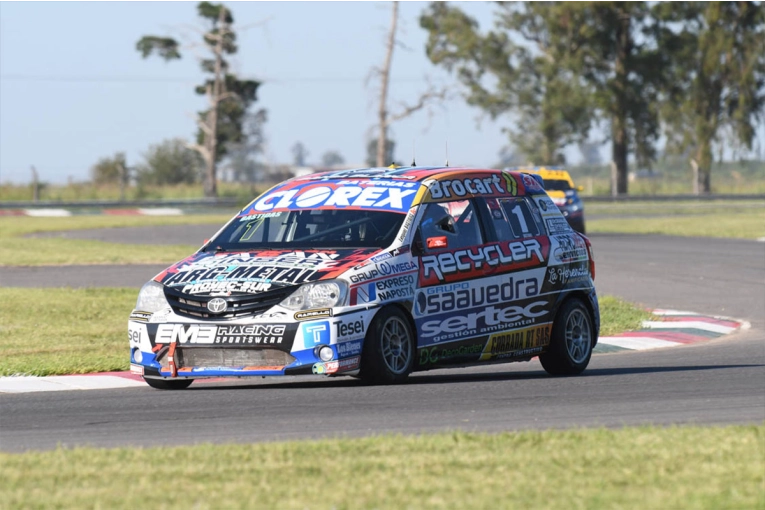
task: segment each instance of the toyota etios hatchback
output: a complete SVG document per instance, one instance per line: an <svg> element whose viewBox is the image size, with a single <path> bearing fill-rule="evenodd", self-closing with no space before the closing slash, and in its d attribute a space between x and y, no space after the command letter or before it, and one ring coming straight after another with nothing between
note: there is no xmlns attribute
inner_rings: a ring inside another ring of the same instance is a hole
<svg viewBox="0 0 765 510"><path fill-rule="evenodd" d="M577 374L586 369L598 337L600 318L593 280L595 271L589 239L573 231L535 177L519 172L457 168L406 167L361 169L317 174L291 179L264 193L241 211L196 253L163 271L142 287L128 324L132 371L142 375L150 386L163 389L184 389L196 378L294 375L299 374L352 375L376 383L401 383L412 371L497 361L527 361L538 355L546 372L558 375Z"/></svg>

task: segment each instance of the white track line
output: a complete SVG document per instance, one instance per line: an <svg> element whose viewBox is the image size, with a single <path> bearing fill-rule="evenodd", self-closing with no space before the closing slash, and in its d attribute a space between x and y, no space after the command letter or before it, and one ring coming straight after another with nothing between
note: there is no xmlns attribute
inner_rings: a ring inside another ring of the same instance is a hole
<svg viewBox="0 0 765 510"><path fill-rule="evenodd" d="M142 387L147 385L143 382L117 376L104 376L76 375L74 376L57 376L39 377L29 376L7 377L0 378L0 393L20 393L50 391L101 389L132 387Z"/></svg>
<svg viewBox="0 0 765 510"><path fill-rule="evenodd" d="M648 337L602 337L598 339L598 344L602 344L615 346L631 350L643 350L667 347L673 347L681 344L678 342L674 342Z"/></svg>

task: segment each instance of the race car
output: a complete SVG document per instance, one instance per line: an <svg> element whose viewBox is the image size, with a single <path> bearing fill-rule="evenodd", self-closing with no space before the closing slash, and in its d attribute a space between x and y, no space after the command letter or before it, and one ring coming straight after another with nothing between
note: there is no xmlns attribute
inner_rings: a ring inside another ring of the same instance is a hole
<svg viewBox="0 0 765 510"><path fill-rule="evenodd" d="M573 229L585 235L586 231L584 216L584 206L578 192L583 191L583 187L579 186L575 186L569 172L561 167L521 167L512 169L541 176L544 182L544 186L547 193L562 213Z"/></svg>
<svg viewBox="0 0 765 510"><path fill-rule="evenodd" d="M586 367L598 338L600 317L594 282L595 268L590 240L573 231L535 177L525 173L488 169L437 167L394 167L337 171L298 177L275 186L243 208L194 254L159 273L142 287L128 322L131 370L157 389L184 389L198 378L282 376L304 374L351 375L373 383L401 383L414 371L499 361L526 361L538 356L546 372L556 375L580 374Z"/></svg>

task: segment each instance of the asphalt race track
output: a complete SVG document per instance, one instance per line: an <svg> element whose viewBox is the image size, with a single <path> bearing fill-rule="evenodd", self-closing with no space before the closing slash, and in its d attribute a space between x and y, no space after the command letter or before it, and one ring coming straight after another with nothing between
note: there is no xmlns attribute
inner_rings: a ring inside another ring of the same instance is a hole
<svg viewBox="0 0 765 510"><path fill-rule="evenodd" d="M765 242L621 235L591 235L596 255L596 285L600 294L612 294L654 308L672 308L748 320L752 328L714 341L667 349L595 355L584 375L572 378L548 377L537 362L434 371L412 375L408 384L384 387L365 386L351 378L328 379L318 376L250 380L192 385L187 391L169 392L141 388L0 395L0 450L13 452L85 445L108 447L243 442L451 430L484 431L649 424L711 424L762 423L765 419ZM0 268L0 286L140 286L164 266L81 266L66 268ZM181 244L199 244L215 227L175 228L173 237L164 241ZM99 232L102 240L127 239L125 229Z"/></svg>

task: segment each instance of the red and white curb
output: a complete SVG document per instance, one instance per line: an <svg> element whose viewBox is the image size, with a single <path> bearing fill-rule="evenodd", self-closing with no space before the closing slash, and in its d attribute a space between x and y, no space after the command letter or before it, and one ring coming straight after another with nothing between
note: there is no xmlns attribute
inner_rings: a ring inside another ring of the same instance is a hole
<svg viewBox="0 0 765 510"><path fill-rule="evenodd" d="M641 330L623 333L617 336L600 337L594 354L629 350L643 350L676 346L694 343L720 337L751 326L748 322L722 317L707 316L691 312L668 310L654 310L653 314L661 320L644 321ZM29 376L0 377L0 393L18 393L138 387L148 387L140 376L126 372L110 372L93 374L39 377Z"/></svg>
<svg viewBox="0 0 765 510"><path fill-rule="evenodd" d="M130 209L105 209L94 211L88 211L87 215L99 214L117 216L176 216L186 214L181 208L132 208ZM42 217L67 217L79 214L71 210L56 208L30 208L28 209L0 209L0 216L19 216Z"/></svg>
<svg viewBox="0 0 765 510"><path fill-rule="evenodd" d="M683 344L688 344L720 337L734 332L740 329L746 329L750 327L749 323L725 317L708 316L692 312L672 310L660 310L652 310L652 314L659 320L643 321L641 330L626 332L615 336L599 338L595 353L612 352L624 350L643 350L677 346Z"/></svg>

